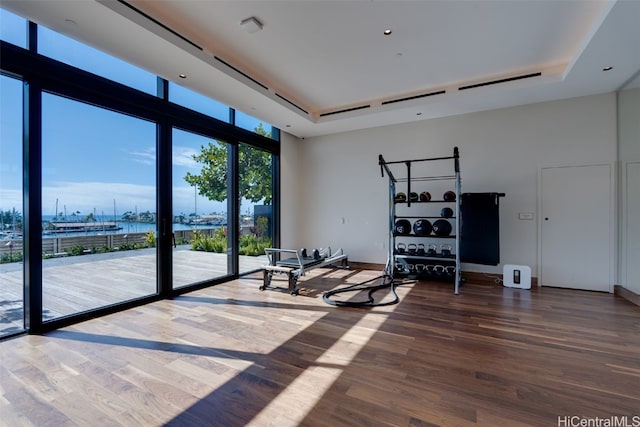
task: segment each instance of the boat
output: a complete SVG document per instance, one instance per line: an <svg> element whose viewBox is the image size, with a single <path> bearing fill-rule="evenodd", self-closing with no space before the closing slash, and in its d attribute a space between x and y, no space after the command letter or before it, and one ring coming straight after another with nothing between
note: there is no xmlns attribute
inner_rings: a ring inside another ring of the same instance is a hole
<svg viewBox="0 0 640 427"><path fill-rule="evenodd" d="M43 229L43 234L48 235L54 234L75 233L102 232L115 231L123 229L114 221L93 221L89 222L67 221L48 221Z"/></svg>

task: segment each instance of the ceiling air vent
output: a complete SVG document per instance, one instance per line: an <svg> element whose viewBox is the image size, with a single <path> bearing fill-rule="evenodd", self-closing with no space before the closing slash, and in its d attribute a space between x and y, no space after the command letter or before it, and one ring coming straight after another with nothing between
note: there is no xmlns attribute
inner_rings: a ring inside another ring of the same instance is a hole
<svg viewBox="0 0 640 427"><path fill-rule="evenodd" d="M252 77L235 67L217 56L214 56L215 59L229 68L245 77L246 78L263 88L263 89L268 90L268 87Z"/></svg>
<svg viewBox="0 0 640 427"><path fill-rule="evenodd" d="M438 95L443 94L447 93L446 92L445 90L442 90L438 91L427 93L411 96L395 99L381 102L381 105L385 105L394 103L407 101L422 98Z"/></svg>
<svg viewBox="0 0 640 427"><path fill-rule="evenodd" d="M370 108L372 106L368 105L363 105L361 106L353 107L334 111L323 113L320 114L320 117L328 116L353 111Z"/></svg>
<svg viewBox="0 0 640 427"><path fill-rule="evenodd" d="M199 50L203 51L203 48L190 40L159 21L133 6L129 3L123 0L118 0L118 2L125 6L129 8L141 16L157 25L179 38L191 45Z"/></svg>
<svg viewBox="0 0 640 427"><path fill-rule="evenodd" d="M543 75L540 71L536 73L533 73L522 75L505 78L496 80L479 83L458 87L459 92L460 91L479 87L509 82L519 80L536 77Z"/></svg>
<svg viewBox="0 0 640 427"><path fill-rule="evenodd" d="M303 112L308 115L308 111L305 110L295 103L291 101L285 97L277 93L274 94L289 104Z"/></svg>

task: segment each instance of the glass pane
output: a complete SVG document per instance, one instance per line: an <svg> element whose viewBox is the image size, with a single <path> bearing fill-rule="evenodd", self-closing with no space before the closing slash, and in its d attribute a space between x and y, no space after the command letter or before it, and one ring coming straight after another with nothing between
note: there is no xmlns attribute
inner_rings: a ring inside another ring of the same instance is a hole
<svg viewBox="0 0 640 427"><path fill-rule="evenodd" d="M38 47L39 53L84 70L153 95L157 95L157 77L152 74L137 67L77 41L42 26L38 26Z"/></svg>
<svg viewBox="0 0 640 427"><path fill-rule="evenodd" d="M28 27L27 20L3 9L0 9L0 39L24 48L27 48L27 35Z"/></svg>
<svg viewBox="0 0 640 427"><path fill-rule="evenodd" d="M156 293L156 220L155 216L156 196L156 124L46 93L42 100L42 141L43 297L43 321L110 305Z"/></svg>
<svg viewBox="0 0 640 427"><path fill-rule="evenodd" d="M173 287L176 288L230 274L227 231L227 203L228 199L227 162L228 145L224 142L180 130L173 129L173 211L174 216L173 227L175 242L173 256Z"/></svg>
<svg viewBox="0 0 640 427"><path fill-rule="evenodd" d="M264 248L271 247L273 234L272 223L272 154L262 151L242 143L239 148L239 185L241 205L240 214L240 229L239 268L240 274L256 270L266 263Z"/></svg>
<svg viewBox="0 0 640 427"><path fill-rule="evenodd" d="M22 232L23 228L22 203L23 196L22 179L22 82L18 80L4 76L0 76L0 285L0 336L18 332L24 331L23 270L23 237Z"/></svg>
<svg viewBox="0 0 640 427"><path fill-rule="evenodd" d="M271 131L272 125L261 122L260 120L253 117L242 112L236 110L235 115L235 125L239 127L273 139L273 136Z"/></svg>
<svg viewBox="0 0 640 427"><path fill-rule="evenodd" d="M174 103L183 106L212 117L227 123L229 122L229 107L221 103L175 83L169 81L169 100Z"/></svg>

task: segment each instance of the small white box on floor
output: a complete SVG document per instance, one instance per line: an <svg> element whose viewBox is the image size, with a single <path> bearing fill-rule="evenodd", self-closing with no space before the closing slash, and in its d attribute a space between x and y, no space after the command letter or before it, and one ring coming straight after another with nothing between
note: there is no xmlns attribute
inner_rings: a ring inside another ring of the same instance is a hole
<svg viewBox="0 0 640 427"><path fill-rule="evenodd" d="M524 289L531 289L531 270L529 266L519 265L514 265L508 264L503 266L503 282L505 287L517 288Z"/></svg>

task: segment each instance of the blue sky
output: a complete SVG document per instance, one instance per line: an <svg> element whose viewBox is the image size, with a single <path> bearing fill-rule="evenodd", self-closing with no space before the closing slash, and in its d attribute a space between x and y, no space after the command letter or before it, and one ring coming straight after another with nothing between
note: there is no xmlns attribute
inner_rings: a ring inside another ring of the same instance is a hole
<svg viewBox="0 0 640 427"><path fill-rule="evenodd" d="M155 212L155 193L156 127L153 123L45 93L43 97L43 215L56 215L56 199L58 211L70 213L79 211L83 216L94 212L99 215L113 216L115 199L117 216L127 211ZM22 211L21 149L22 145L21 110L22 83L4 76L0 78L0 210L16 209ZM39 28L39 51L48 56L129 85L149 93L156 90L156 76L44 28ZM176 130L173 143L173 192L174 214L197 212L201 213L226 212L226 202L212 202L200 196L183 179L187 171L198 174L199 168L191 156L199 151L200 146L215 140ZM170 84L171 100L199 111L206 111L218 119L228 120L228 107L185 89L175 84ZM24 21L0 9L0 34L2 38L19 44L23 42ZM253 131L260 121L237 111L237 125Z"/></svg>

